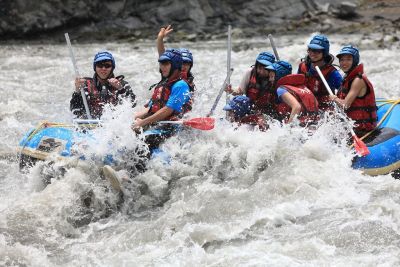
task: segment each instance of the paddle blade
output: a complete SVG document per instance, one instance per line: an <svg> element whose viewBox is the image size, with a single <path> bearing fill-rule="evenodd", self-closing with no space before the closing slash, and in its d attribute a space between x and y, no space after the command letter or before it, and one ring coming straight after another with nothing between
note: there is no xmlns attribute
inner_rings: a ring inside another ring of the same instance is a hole
<svg viewBox="0 0 400 267"><path fill-rule="evenodd" d="M368 148L365 143L361 140L355 135L353 135L354 145L354 147L358 154L362 155L360 156L365 156L369 154L370 154L370 152Z"/></svg>
<svg viewBox="0 0 400 267"><path fill-rule="evenodd" d="M191 127L196 129L205 130L210 130L214 128L215 120L215 118L207 117L203 118L195 118L188 120L183 121L183 125Z"/></svg>

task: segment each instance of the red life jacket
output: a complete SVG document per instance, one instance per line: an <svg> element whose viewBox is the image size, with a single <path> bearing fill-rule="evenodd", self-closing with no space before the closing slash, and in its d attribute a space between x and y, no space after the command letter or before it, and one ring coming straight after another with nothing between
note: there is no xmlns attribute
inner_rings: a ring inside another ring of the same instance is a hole
<svg viewBox="0 0 400 267"><path fill-rule="evenodd" d="M374 90L373 86L364 73L363 64L360 64L354 68L351 72L346 75L338 92L337 96L341 99L345 99L351 88L351 85L355 78L359 78L363 80L367 86L367 90L365 95L361 97L356 97L349 108L345 110L348 117L354 120L356 124L355 130L360 131L371 131L376 127L377 123L377 110L375 97Z"/></svg>
<svg viewBox="0 0 400 267"><path fill-rule="evenodd" d="M164 81L162 81L158 84L156 86L152 95L151 100L151 105L149 111L149 115L151 115L155 113L161 109L166 106L167 103L171 94L171 87L177 82L182 79L179 76L178 78L170 80ZM186 102L182 107L182 111L180 112L176 112L174 111L172 115L169 117L165 119L167 120L175 120L181 117L182 117L182 115L186 113L192 109L191 102L191 101Z"/></svg>
<svg viewBox="0 0 400 267"><path fill-rule="evenodd" d="M291 94L297 99L301 106L301 111L298 117L301 123L315 122L318 118L318 102L316 98L311 91L304 84L305 80L305 76L302 74L290 74L279 79L275 87L278 88L283 87ZM287 120L289 118L291 111L291 107L286 104L286 103L282 101L276 105L277 112L281 115L283 120Z"/></svg>
<svg viewBox="0 0 400 267"><path fill-rule="evenodd" d="M181 73L181 77L189 86L189 90L190 92L194 92L195 90L194 77L191 72L186 72L182 71Z"/></svg>
<svg viewBox="0 0 400 267"><path fill-rule="evenodd" d="M261 85L257 82L256 75L256 69L257 68L253 67L250 77L249 82L246 89L246 94L250 99L252 103L254 106L254 110L257 111L268 114L272 113L275 96L273 92L270 88L261 88Z"/></svg>
<svg viewBox="0 0 400 267"><path fill-rule="evenodd" d="M265 121L264 115L262 114L250 114L252 115L247 115L243 117L238 121L239 125L242 124L246 124L258 126L261 131L263 131L267 130L268 126Z"/></svg>
<svg viewBox="0 0 400 267"><path fill-rule="evenodd" d="M329 98L329 94L323 82L315 69L312 73L310 66L312 65L302 61L299 66L299 73L305 75L305 86L311 90L317 99L319 104L319 108L324 111L329 110L333 108L332 103ZM326 79L337 69L330 62L319 68Z"/></svg>
<svg viewBox="0 0 400 267"><path fill-rule="evenodd" d="M91 115L95 117L100 117L102 114L104 105L107 104L117 105L118 104L117 89L107 84L102 86L106 86L107 91L107 95L105 99L101 97L101 88L97 87L101 85L100 84L96 84L96 79L92 78L89 78L85 77L86 83L87 92L88 92L87 100Z"/></svg>

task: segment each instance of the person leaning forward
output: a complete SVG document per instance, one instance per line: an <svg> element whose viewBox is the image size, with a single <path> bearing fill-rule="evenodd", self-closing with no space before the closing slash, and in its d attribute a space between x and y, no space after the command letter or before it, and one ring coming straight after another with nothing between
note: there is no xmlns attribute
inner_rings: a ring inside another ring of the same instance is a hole
<svg viewBox="0 0 400 267"><path fill-rule="evenodd" d="M86 118L86 114L85 109L80 91L80 88L83 87L90 111L90 115L94 118L98 119L102 116L104 105L109 104L115 105L119 104L122 98L128 98L131 102L133 108L135 105L135 96L128 82L124 80L124 76L122 75L116 77L114 76L115 60L112 54L106 51L102 51L97 53L94 58L93 63L94 74L92 78L87 77L83 78L77 78L75 81L75 90L70 101L70 109L75 116L79 118Z"/></svg>
<svg viewBox="0 0 400 267"><path fill-rule="evenodd" d="M303 74L292 74L292 68L291 64L285 61L279 61L267 67L265 67L271 71L270 78L274 80L274 85L273 87L276 92L277 97L276 104L276 109L280 120L284 122L291 123L297 116L301 126L307 126L308 124L316 122L318 118L318 101L311 91L304 85L305 81L305 78Z"/></svg>

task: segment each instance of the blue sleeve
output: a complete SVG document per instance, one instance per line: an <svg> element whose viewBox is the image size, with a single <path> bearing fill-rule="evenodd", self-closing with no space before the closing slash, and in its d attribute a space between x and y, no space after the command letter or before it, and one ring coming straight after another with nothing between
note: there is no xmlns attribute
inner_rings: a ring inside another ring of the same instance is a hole
<svg viewBox="0 0 400 267"><path fill-rule="evenodd" d="M336 70L332 72L328 78L327 81L329 85L333 91L335 93L340 87L342 83L343 78L339 72L339 71Z"/></svg>
<svg viewBox="0 0 400 267"><path fill-rule="evenodd" d="M182 106L186 103L188 102L191 97L191 93L190 93L188 84L181 80L177 82L171 87L171 93L166 105L168 107L172 109L177 112L182 112Z"/></svg>
<svg viewBox="0 0 400 267"><path fill-rule="evenodd" d="M277 90L277 93L278 99L281 103L282 102L282 98L281 100L282 95L288 92L285 88L281 87L280 86Z"/></svg>

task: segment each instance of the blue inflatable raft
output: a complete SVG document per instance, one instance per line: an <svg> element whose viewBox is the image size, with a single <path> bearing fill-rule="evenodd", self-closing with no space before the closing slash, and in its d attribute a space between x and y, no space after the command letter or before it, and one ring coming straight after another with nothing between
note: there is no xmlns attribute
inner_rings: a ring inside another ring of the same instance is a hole
<svg viewBox="0 0 400 267"><path fill-rule="evenodd" d="M57 161L68 160L72 158L79 160L85 160L84 156L76 154L74 150L74 144L80 143L84 143L90 139L94 140L92 133L92 129L98 126L99 121L87 120L80 120L71 125L61 123L43 122L36 128L28 131L19 143L19 163L20 169L32 166L39 160L43 161L49 159L50 156ZM145 138L152 156L160 154L165 159L165 153L157 147L166 138L172 135L182 127L178 126L168 126L150 129L144 132ZM113 155L108 155L103 158L103 164L113 165Z"/></svg>
<svg viewBox="0 0 400 267"><path fill-rule="evenodd" d="M356 157L353 162L353 168L362 170L366 174L374 176L377 175L382 175L392 173L397 173L400 168L400 100L391 100L379 99L376 101L378 109L377 113L379 122L376 130L370 134L373 137L367 137L364 141L370 151L369 155L362 157Z"/></svg>

